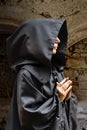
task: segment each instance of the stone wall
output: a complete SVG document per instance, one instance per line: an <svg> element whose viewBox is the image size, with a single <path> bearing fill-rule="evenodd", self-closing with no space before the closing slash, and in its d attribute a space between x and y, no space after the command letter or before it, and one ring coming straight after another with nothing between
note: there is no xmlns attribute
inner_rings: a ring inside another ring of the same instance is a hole
<svg viewBox="0 0 87 130"><path fill-rule="evenodd" d="M73 82L73 86L74 86L73 88L77 96L77 97L82 98L87 98L87 38L85 39L80 41L76 43L69 47L67 51L67 56L69 56L65 58L67 58L67 62L66 63L68 64L66 64L68 71L66 69L66 75L67 75L71 78Z"/></svg>

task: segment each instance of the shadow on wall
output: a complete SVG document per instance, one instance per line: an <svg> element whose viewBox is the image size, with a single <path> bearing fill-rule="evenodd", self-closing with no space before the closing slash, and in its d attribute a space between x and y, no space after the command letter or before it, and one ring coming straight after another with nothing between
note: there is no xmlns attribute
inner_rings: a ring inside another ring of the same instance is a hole
<svg viewBox="0 0 87 130"><path fill-rule="evenodd" d="M8 109L10 102L10 98L11 100L13 86L15 78L15 74L14 73L10 68L8 62L6 51L6 38L10 35L8 34L0 34L0 78L1 76L0 81L0 130L5 130L5 128L7 117Z"/></svg>

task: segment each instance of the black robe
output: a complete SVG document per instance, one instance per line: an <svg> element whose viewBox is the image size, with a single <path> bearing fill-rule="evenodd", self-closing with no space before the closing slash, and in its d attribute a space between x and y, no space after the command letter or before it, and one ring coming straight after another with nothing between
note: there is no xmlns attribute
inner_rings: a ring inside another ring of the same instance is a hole
<svg viewBox="0 0 87 130"><path fill-rule="evenodd" d="M72 92L71 98L67 101L65 100L61 103L60 100L59 94L56 88L56 84L57 80L59 82L64 79L64 76L61 68L65 65L65 54L67 43L67 32L66 21L64 20L48 19L43 18L45 19L35 18L37 19L30 19L26 21L23 22L18 28L7 40L7 50L8 58L11 68L17 71L18 71L18 73L14 86L13 95L11 104L8 116L8 118L6 130L77 130L76 112L77 108L77 101L75 96ZM60 43L58 47L56 55L52 55L52 51L55 40L57 36L58 36L61 42Z"/></svg>

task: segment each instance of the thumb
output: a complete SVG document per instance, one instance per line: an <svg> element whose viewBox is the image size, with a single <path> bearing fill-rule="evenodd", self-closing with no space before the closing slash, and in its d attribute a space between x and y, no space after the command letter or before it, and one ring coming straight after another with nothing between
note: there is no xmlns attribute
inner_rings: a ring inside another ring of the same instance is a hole
<svg viewBox="0 0 87 130"><path fill-rule="evenodd" d="M61 84L58 82L56 82L57 87L61 87Z"/></svg>

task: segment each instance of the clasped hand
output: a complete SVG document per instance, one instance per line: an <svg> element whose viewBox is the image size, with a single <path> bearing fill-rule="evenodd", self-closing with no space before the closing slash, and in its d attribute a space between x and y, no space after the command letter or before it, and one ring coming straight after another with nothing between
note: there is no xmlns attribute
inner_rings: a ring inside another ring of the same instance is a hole
<svg viewBox="0 0 87 130"><path fill-rule="evenodd" d="M59 93L61 103L62 102L65 100L67 100L71 97L72 89L72 82L73 81L69 80L68 76L67 78L64 78L59 84L57 81L56 86L56 87Z"/></svg>

